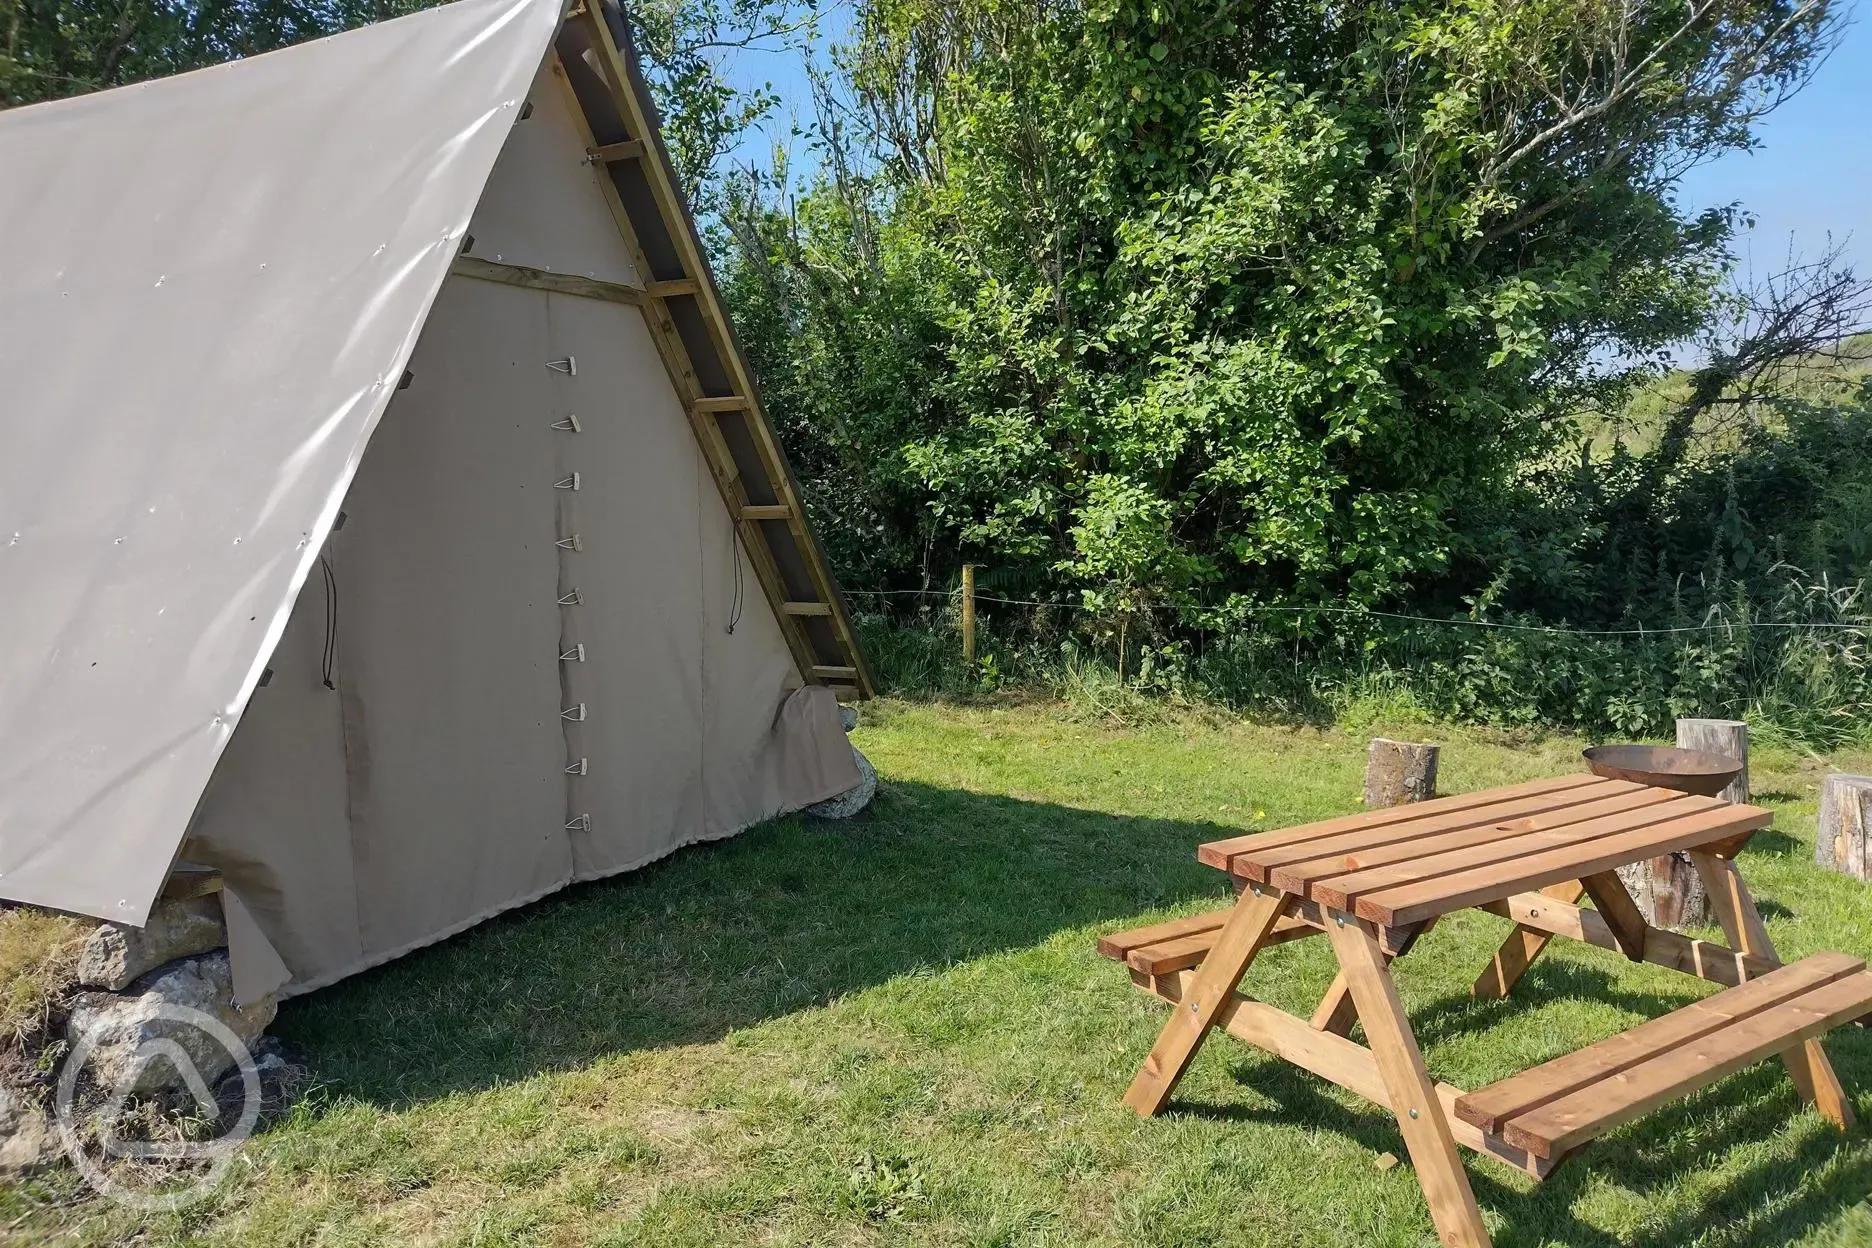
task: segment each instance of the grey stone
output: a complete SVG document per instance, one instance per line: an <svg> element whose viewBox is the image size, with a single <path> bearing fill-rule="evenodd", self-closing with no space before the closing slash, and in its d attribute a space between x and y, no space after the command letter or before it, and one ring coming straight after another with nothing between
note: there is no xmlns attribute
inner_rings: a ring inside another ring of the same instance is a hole
<svg viewBox="0 0 1872 1248"><path fill-rule="evenodd" d="M212 1032L195 1023L160 1015L163 1007L179 1007L205 1015L226 1026L245 1047L253 1044L276 1015L276 1002L270 996L241 1009L233 1004L232 976L226 951L218 951L173 963L139 981L130 994L82 993L75 999L67 1025L67 1038L76 1046L86 1034L94 1039L86 1071L97 1084L121 1093L147 1095L158 1091L191 1091L175 1061L159 1055L175 1046L187 1057L203 1086L208 1086L236 1065L236 1055Z"/></svg>
<svg viewBox="0 0 1872 1248"><path fill-rule="evenodd" d="M169 962L225 946L227 939L219 895L209 895L158 904L151 912L147 924L140 928L105 922L85 941L78 959L77 982L83 986L118 991L146 973Z"/></svg>
<svg viewBox="0 0 1872 1248"><path fill-rule="evenodd" d="M861 776L860 784L845 792L805 808L808 814L824 819L848 819L859 813L872 801L877 789L877 773L862 753L853 747L854 760Z"/></svg>
<svg viewBox="0 0 1872 1248"><path fill-rule="evenodd" d="M29 1171L53 1160L59 1148L44 1110L33 1100L19 1090L0 1085L0 1174Z"/></svg>
<svg viewBox="0 0 1872 1248"><path fill-rule="evenodd" d="M849 734L858 726L859 718L857 709L849 705L842 704L838 707L842 729Z"/></svg>

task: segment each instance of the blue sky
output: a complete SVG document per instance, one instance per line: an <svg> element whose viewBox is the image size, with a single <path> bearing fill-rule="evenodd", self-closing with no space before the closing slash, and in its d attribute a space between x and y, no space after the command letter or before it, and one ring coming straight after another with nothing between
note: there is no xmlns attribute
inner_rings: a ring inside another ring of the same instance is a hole
<svg viewBox="0 0 1872 1248"><path fill-rule="evenodd" d="M1872 24L1872 4L1863 0L1846 6L1848 24L1843 41L1806 89L1760 124L1761 146L1753 152L1730 154L1690 173L1682 188L1681 203L1697 209L1739 200L1757 219L1756 227L1738 240L1737 252L1745 269L1752 263L1758 273L1772 272L1785 262L1791 238L1796 250L1812 259L1826 249L1828 232L1848 243L1849 256L1861 270L1872 269Z"/></svg>
<svg viewBox="0 0 1872 1248"><path fill-rule="evenodd" d="M1847 244L1849 259L1863 270L1872 270L1872 0L1840 0L1848 24L1841 44L1806 89L1760 124L1761 145L1753 152L1731 154L1690 172L1681 188L1680 203L1693 210L1739 201L1758 220L1755 227L1735 240L1742 271L1763 274L1782 268L1790 250L1813 259L1826 249L1829 235ZM749 136L740 158L762 158L774 137L783 139L793 112L809 118L812 108L805 73L795 53L774 51L742 51L726 67L732 82L747 87L770 81L786 103L766 137ZM825 0L821 33L830 38L843 37L849 24L851 0Z"/></svg>

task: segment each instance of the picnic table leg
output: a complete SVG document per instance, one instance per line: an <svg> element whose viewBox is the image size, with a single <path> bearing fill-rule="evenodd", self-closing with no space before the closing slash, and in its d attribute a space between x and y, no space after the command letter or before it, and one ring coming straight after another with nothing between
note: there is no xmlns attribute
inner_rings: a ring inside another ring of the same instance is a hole
<svg viewBox="0 0 1872 1248"><path fill-rule="evenodd" d="M1740 952L1780 962L1752 897L1731 859L1692 850L1690 859L1703 880L1711 903L1731 945ZM1781 1059L1804 1099L1814 1104L1821 1115L1842 1130L1850 1129L1856 1120L1849 1101L1817 1037L1781 1053Z"/></svg>
<svg viewBox="0 0 1872 1248"><path fill-rule="evenodd" d="M1284 910L1290 895L1262 884L1242 893L1216 941L1202 963L1126 1093L1123 1102L1145 1117L1156 1114L1165 1104L1224 1006L1230 1001L1244 973Z"/></svg>
<svg viewBox="0 0 1872 1248"><path fill-rule="evenodd" d="M1496 953L1473 987L1472 996L1489 999L1506 997L1520 979L1553 938L1552 934L1517 923L1514 931ZM1586 889L1580 881L1569 881L1542 888L1542 893L1566 904L1577 904Z"/></svg>
<svg viewBox="0 0 1872 1248"><path fill-rule="evenodd" d="M1449 1248L1489 1248L1491 1242L1457 1151L1445 1112L1397 994L1375 934L1364 921L1333 911L1326 930L1339 960L1431 1213L1440 1241Z"/></svg>
<svg viewBox="0 0 1872 1248"><path fill-rule="evenodd" d="M1358 1018L1345 973L1342 969L1335 977L1312 1017L1311 1024L1314 1030L1326 1032L1344 1037L1349 1035ZM1405 937L1394 953L1383 955L1386 965L1407 954L1420 937L1428 932L1436 922L1434 917L1419 926Z"/></svg>

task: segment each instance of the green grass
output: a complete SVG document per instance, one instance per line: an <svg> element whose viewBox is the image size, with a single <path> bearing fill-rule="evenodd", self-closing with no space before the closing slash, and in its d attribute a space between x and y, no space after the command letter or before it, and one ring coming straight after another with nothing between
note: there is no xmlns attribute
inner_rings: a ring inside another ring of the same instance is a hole
<svg viewBox="0 0 1872 1248"><path fill-rule="evenodd" d="M1047 707L961 708L893 703L872 709L858 739L886 779L875 816L844 827L784 820L617 880L582 887L284 1008L276 1027L325 1081L309 1102L253 1143L214 1202L178 1216L136 1216L81 1196L69 1175L0 1190L0 1239L70 1243L793 1245L1421 1245L1435 1242L1411 1167L1378 1172L1374 1156L1403 1148L1381 1111L1224 1036L1207 1045L1165 1116L1140 1122L1118 1100L1165 1014L1091 947L1097 933L1222 904L1223 879L1193 861L1199 841L1353 809L1364 736L1191 719L1122 731L1067 719ZM1800 1104L1779 1066L1769 1062L1605 1138L1539 1186L1473 1157L1468 1169L1499 1246L1872 1244L1872 1130L1841 1138ZM1692 982L1591 949L1564 946L1541 960L1511 1002L1474 1003L1467 988L1506 925L1474 914L1441 924L1400 967L1399 983L1437 1075L1474 1087L1701 995ZM1872 890L1808 865L1820 760L1766 750L1753 768L1756 789L1780 816L1743 859L1786 956L1833 948L1872 954ZM1574 769L1578 741L1439 729L1446 792ZM1330 949L1313 940L1274 949L1250 973L1254 994L1304 1013L1330 980ZM1872 1035L1850 1028L1828 1043L1862 1117L1872 1118Z"/></svg>

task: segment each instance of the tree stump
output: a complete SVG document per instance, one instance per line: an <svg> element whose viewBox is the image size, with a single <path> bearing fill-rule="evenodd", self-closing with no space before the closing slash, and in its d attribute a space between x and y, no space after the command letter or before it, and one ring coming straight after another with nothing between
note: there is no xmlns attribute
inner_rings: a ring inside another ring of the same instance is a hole
<svg viewBox="0 0 1872 1248"><path fill-rule="evenodd" d="M1735 780L1718 795L1723 800L1733 803L1746 803L1750 795L1748 768L1748 732L1746 722L1733 720L1699 719L1677 719L1676 724L1676 745L1681 748L1728 756L1742 763L1742 770Z"/></svg>
<svg viewBox="0 0 1872 1248"><path fill-rule="evenodd" d="M1402 742L1384 738L1374 738L1368 748L1368 759L1363 788L1363 803L1368 808L1380 808L1435 798L1439 747L1433 744Z"/></svg>
<svg viewBox="0 0 1872 1248"><path fill-rule="evenodd" d="M1650 925L1671 930L1707 925L1713 920L1703 880L1685 853L1677 852L1620 868L1618 873ZM1747 765L1747 725L1740 720L1680 719L1676 721L1676 746L1735 758L1743 763L1743 771L1717 796L1728 802L1746 802L1749 796Z"/></svg>
<svg viewBox="0 0 1872 1248"><path fill-rule="evenodd" d="M1840 774L1826 776L1823 786L1815 848L1815 860L1818 865L1863 880L1872 879L1872 869L1869 865L1868 839L1872 837L1872 777Z"/></svg>

